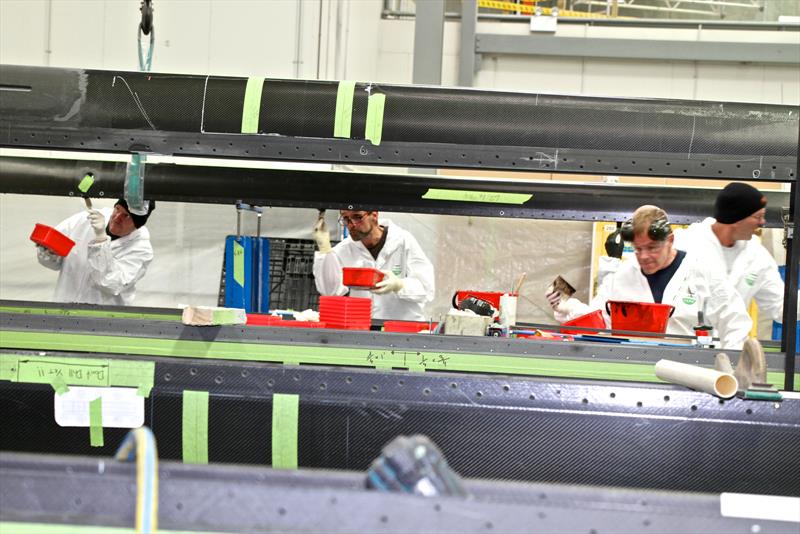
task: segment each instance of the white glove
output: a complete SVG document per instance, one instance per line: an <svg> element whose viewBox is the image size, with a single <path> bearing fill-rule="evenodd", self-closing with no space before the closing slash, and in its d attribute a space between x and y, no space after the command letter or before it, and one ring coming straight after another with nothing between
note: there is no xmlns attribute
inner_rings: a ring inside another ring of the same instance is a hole
<svg viewBox="0 0 800 534"><path fill-rule="evenodd" d="M62 257L55 254L45 247L37 244L36 247L37 255L40 262L43 263L54 266L58 266L62 263L63 259Z"/></svg>
<svg viewBox="0 0 800 534"><path fill-rule="evenodd" d="M545 297L551 307L555 311L559 311L559 308L563 300L561 292L557 291L553 291L546 294Z"/></svg>
<svg viewBox="0 0 800 534"><path fill-rule="evenodd" d="M312 236L318 247L320 253L326 254L331 251L331 245L329 233L324 217L320 216L315 225L313 231Z"/></svg>
<svg viewBox="0 0 800 534"><path fill-rule="evenodd" d="M103 215L97 210L91 209L93 210L88 210L88 218L95 234L95 242L103 241L107 239L106 228L106 221Z"/></svg>
<svg viewBox="0 0 800 534"><path fill-rule="evenodd" d="M390 270L383 270L381 271L384 275L384 278L374 286L376 287L370 291L376 294L386 294L392 292L398 292L404 287L404 283L402 279L398 277Z"/></svg>

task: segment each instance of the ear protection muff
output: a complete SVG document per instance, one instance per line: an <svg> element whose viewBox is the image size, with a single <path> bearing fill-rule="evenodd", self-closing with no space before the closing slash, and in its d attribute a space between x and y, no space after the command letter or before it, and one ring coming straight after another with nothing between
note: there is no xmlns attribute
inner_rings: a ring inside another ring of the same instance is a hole
<svg viewBox="0 0 800 534"><path fill-rule="evenodd" d="M648 230L648 236L655 241L664 241L672 232L672 230L668 219L662 218L652 221ZM623 239L628 242L632 242L634 237L634 226L631 218L623 223L620 228L620 233Z"/></svg>

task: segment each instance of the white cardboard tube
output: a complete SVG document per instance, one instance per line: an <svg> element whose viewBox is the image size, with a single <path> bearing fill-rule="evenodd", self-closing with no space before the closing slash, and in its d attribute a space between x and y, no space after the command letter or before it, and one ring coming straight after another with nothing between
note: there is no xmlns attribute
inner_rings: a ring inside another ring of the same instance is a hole
<svg viewBox="0 0 800 534"><path fill-rule="evenodd" d="M655 375L662 380L712 394L722 398L729 398L734 396L738 389L738 383L735 377L731 374L693 365L662 359L655 364Z"/></svg>

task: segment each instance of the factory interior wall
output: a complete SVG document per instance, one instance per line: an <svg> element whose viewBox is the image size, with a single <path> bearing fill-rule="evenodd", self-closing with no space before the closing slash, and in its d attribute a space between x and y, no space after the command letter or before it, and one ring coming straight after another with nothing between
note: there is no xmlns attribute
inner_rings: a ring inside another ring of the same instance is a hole
<svg viewBox="0 0 800 534"><path fill-rule="evenodd" d="M381 20L382 0L276 0L207 1L159 0L155 5L155 48L152 71L277 78L340 79L406 84L412 81L414 23L408 20ZM433 318L446 311L454 289L508 290L522 271L527 273L518 315L520 321L553 322L542 293L553 278L560 273L579 289L578 297L588 297L591 238L591 222L517 220L394 213L384 215L413 233L436 266L437 297L427 310ZM485 56L475 77L475 87L528 92L758 102L797 105L800 101L800 79L794 66L748 63L566 58L535 56ZM1 0L0 5L0 63L138 71L136 28L139 18L138 3L113 0ZM156 255L148 274L138 285L137 306L176 306L181 303L214 305L217 297L224 236L235 232L235 211L232 206L162 202L149 223ZM0 195L0 299L49 300L56 274L38 266L28 235L35 221L53 225L82 208L78 198ZM796 32L611 28L562 24L558 35L598 37L776 42L797 38ZM316 210L272 208L264 214L263 236L310 238ZM442 85L456 85L459 48L459 22L445 23ZM480 23L477 32L525 34L526 24ZM778 232L767 232L768 248L780 255ZM328 213L328 225L335 228L335 213ZM254 231L246 219L245 232Z"/></svg>

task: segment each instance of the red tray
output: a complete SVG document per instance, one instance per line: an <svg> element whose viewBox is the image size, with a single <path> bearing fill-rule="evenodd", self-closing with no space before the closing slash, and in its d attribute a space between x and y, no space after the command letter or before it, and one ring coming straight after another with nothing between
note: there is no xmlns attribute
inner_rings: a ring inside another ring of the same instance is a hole
<svg viewBox="0 0 800 534"><path fill-rule="evenodd" d="M36 243L45 247L49 250L61 257L67 256L76 243L68 237L52 227L37 223L36 222L35 227L29 238Z"/></svg>
<svg viewBox="0 0 800 534"><path fill-rule="evenodd" d="M343 285L360 288L374 288L376 284L382 280L384 276L382 272L376 269L372 268L343 267Z"/></svg>

